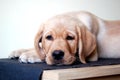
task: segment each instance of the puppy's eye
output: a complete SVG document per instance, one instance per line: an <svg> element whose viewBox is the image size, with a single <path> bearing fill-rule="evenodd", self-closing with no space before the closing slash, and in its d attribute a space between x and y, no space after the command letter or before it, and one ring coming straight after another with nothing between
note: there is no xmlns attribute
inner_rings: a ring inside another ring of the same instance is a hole
<svg viewBox="0 0 120 80"><path fill-rule="evenodd" d="M49 35L45 37L47 38L45 39L49 40L53 40L53 37L50 35Z"/></svg>
<svg viewBox="0 0 120 80"><path fill-rule="evenodd" d="M66 39L69 40L74 40L74 37L72 36L67 36Z"/></svg>

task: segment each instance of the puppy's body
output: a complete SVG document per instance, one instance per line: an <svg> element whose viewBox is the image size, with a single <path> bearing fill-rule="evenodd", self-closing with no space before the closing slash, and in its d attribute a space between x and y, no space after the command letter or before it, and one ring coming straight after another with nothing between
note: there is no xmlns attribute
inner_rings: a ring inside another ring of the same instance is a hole
<svg viewBox="0 0 120 80"><path fill-rule="evenodd" d="M119 22L109 21L105 21L103 28L104 27L103 29L102 27L103 31L104 32L99 32L102 33L98 35L98 45L99 57L108 58L120 58L120 51L119 53L120 49L120 45L119 40L120 42L120 35L119 37L120 33L120 20Z"/></svg>
<svg viewBox="0 0 120 80"><path fill-rule="evenodd" d="M50 19L41 25L40 29L37 34L35 38L35 50L29 51L30 56L23 51L24 54L20 53L22 54L18 56L22 62L38 62L42 60L44 60L48 63L47 64L53 65L51 64L72 64L75 60L75 54L77 51L78 50L79 57L81 62L86 64L86 60L93 61L97 61L98 59L98 57L105 58L120 58L120 42L119 44L120 38L120 21L111 21L103 20L90 13L81 11L79 12L72 12L60 15L58 15ZM18 54L16 53L12 53L10 57L15 57L15 54ZM38 41L41 41L42 47L38 44L41 43ZM32 60L28 60L32 58L34 60L30 61Z"/></svg>
<svg viewBox="0 0 120 80"><path fill-rule="evenodd" d="M97 17L90 13L86 12L80 12L78 13L73 13L76 18L77 18L84 23L89 30L95 35L97 40L97 44L98 48L97 47L98 51L99 57L104 58L120 58L120 41L119 43L120 39L120 20L118 21L111 21L103 20Z"/></svg>

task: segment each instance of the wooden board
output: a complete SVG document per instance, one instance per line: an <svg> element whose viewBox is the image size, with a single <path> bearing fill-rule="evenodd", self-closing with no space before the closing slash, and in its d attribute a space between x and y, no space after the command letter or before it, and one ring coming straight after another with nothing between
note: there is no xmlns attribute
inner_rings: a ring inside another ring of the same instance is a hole
<svg viewBox="0 0 120 80"><path fill-rule="evenodd" d="M81 79L84 80L120 80L120 75L111 75L113 76L109 76L99 77L91 78ZM79 80L81 80L80 78Z"/></svg>
<svg viewBox="0 0 120 80"><path fill-rule="evenodd" d="M120 74L120 65L110 65L108 66L101 66L91 67L77 68L66 69L52 70L46 70L44 71L42 76L42 80L64 80L79 79L83 79L88 78L99 77L104 76L115 75Z"/></svg>

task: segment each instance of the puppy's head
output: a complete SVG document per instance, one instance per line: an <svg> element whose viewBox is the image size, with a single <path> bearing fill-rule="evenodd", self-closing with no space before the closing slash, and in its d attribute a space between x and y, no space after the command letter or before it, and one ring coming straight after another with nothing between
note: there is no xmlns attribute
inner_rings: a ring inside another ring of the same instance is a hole
<svg viewBox="0 0 120 80"><path fill-rule="evenodd" d="M58 16L49 20L40 27L40 29L37 34L35 38L35 48L37 52L39 55L40 59L45 60L47 64L51 65L56 64L62 64L66 65L71 64L76 60L75 55L78 49L79 51L79 55L81 62L85 63L85 59L87 55L88 57L87 53L90 54L88 49L85 49L84 50L83 52L83 49L84 48L86 48L84 47L90 48L92 44L88 42L84 41L82 43L82 37L83 39L85 33L90 34L88 31L87 33L85 28L82 29L81 27L86 27L83 24L76 19L72 17L68 16ZM42 44L42 46L39 46L40 41ZM88 37L92 35L85 35L86 36ZM83 47L83 46L85 43L85 46ZM90 40L92 40L91 37ZM88 51L85 52L85 51L86 50ZM82 34L80 33L83 32ZM83 33L83 37L82 35Z"/></svg>

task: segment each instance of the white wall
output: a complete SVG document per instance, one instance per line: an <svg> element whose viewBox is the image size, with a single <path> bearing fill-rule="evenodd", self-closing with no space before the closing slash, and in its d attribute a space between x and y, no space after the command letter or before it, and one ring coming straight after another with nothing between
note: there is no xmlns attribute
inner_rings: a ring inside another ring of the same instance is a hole
<svg viewBox="0 0 120 80"><path fill-rule="evenodd" d="M86 10L91 12L102 18L106 19L110 19L112 20L116 19L120 19L120 0L0 0L0 58L4 58L8 56L9 53L13 50L21 48L28 48L33 47L33 45L34 37L38 28L41 23L42 22L52 16L58 14L70 11Z"/></svg>

